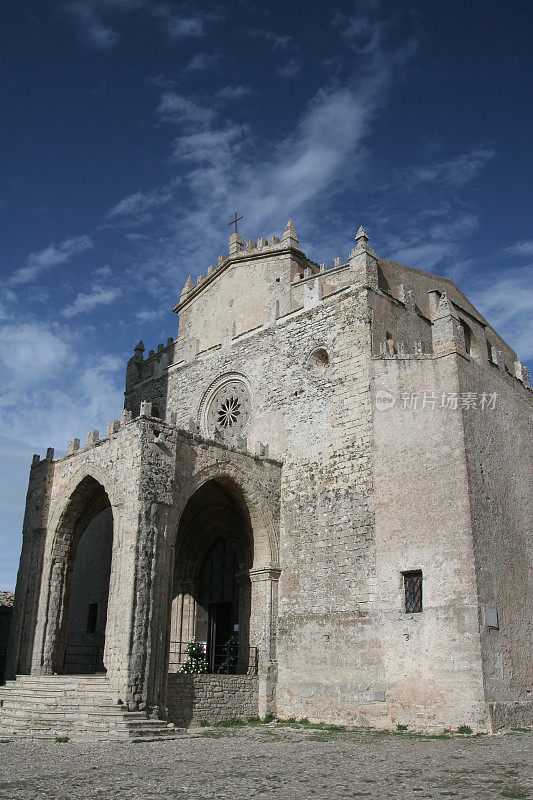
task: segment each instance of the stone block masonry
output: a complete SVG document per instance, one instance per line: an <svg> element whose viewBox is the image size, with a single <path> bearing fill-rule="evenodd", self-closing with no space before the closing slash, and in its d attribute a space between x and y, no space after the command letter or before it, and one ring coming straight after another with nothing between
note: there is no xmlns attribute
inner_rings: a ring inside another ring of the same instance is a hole
<svg viewBox="0 0 533 800"><path fill-rule="evenodd" d="M213 724L231 719L245 720L259 716L259 682L257 676L243 675L195 675L173 674L169 676L167 701L168 709L168 719L179 727L197 726L203 723Z"/></svg>

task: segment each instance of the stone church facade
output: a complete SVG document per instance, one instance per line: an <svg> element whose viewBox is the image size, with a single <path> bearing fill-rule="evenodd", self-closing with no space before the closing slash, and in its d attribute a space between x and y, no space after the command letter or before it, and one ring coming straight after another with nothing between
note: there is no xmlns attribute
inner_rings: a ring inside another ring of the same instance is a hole
<svg viewBox="0 0 533 800"><path fill-rule="evenodd" d="M275 715L344 724L443 730L463 724L482 731L527 722L531 698L530 647L531 575L528 571L531 396L527 368L451 281L377 257L362 227L347 261L338 258L331 269L313 262L301 251L291 220L281 237L246 242L232 233L228 253L194 282L189 278L174 309L179 315L179 336L147 354L141 341L127 365L124 412L102 435L92 430L83 446L75 438L62 458L35 456L31 469L8 663L9 683L1 690L0 727L14 725L9 703L23 687L63 687L61 692L103 692L125 717L185 725L237 716ZM191 651L202 664L195 672Z"/></svg>

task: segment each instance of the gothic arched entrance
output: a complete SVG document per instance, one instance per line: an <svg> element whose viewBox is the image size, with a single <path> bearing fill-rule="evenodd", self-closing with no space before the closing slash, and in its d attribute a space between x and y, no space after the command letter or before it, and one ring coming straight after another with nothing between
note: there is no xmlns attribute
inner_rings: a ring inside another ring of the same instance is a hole
<svg viewBox="0 0 533 800"><path fill-rule="evenodd" d="M66 644L63 662L63 672L68 673L92 673L105 671L104 662L104 651L113 539L113 521L111 506L107 507L95 515L82 533L76 548L72 573Z"/></svg>
<svg viewBox="0 0 533 800"><path fill-rule="evenodd" d="M43 665L45 671L70 674L104 672L105 637L113 545L113 516L109 498L103 486L91 476L87 476L78 484L61 516L55 533L50 556L50 594L48 600L49 611L44 638Z"/></svg>
<svg viewBox="0 0 533 800"><path fill-rule="evenodd" d="M210 672L225 673L244 673L255 669L255 648L250 641L250 582L249 571L253 562L253 538L249 519L245 507L241 506L223 484L213 480L206 483L195 492L187 504L181 519L177 535L171 623L169 672L179 672L190 658L190 643L196 644L196 655L203 659L200 668Z"/></svg>

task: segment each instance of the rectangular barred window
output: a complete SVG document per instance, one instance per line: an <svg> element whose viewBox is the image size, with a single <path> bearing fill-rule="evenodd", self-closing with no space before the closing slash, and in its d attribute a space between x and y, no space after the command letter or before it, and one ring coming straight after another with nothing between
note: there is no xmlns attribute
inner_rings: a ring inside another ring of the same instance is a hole
<svg viewBox="0 0 533 800"><path fill-rule="evenodd" d="M405 604L405 613L417 613L422 612L422 570L403 572Z"/></svg>

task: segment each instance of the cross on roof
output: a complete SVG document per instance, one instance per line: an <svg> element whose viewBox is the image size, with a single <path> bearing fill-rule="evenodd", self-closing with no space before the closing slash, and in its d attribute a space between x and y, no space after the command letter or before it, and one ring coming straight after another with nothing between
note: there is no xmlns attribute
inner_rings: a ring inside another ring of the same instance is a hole
<svg viewBox="0 0 533 800"><path fill-rule="evenodd" d="M243 219L243 216L238 217L236 211L235 214L235 218L227 224L230 225L235 225L235 234L239 233L238 232L237 222Z"/></svg>

